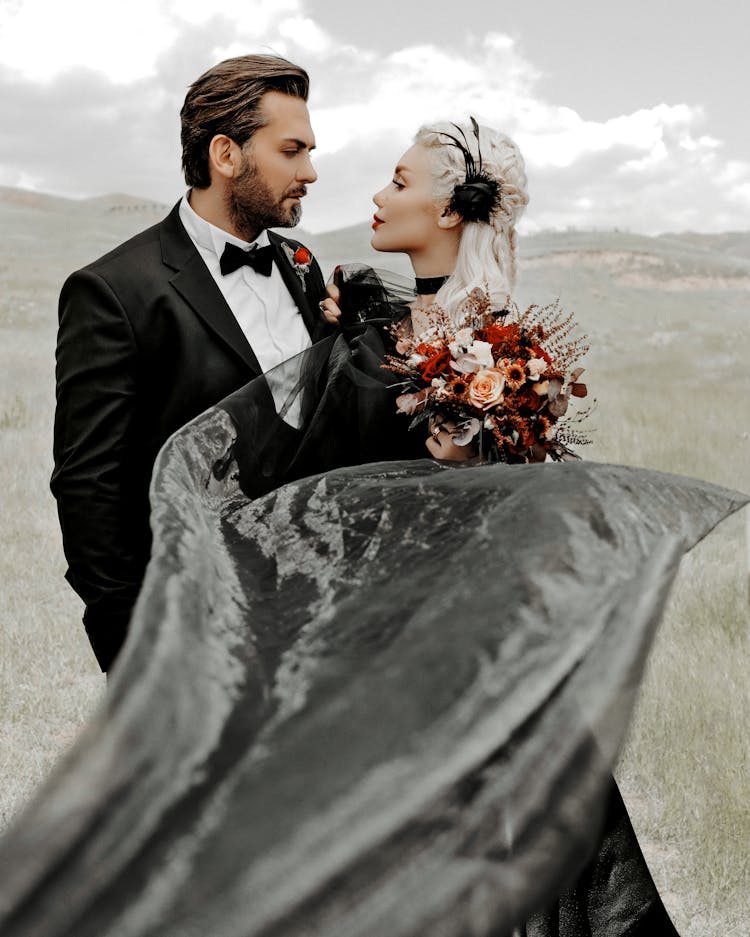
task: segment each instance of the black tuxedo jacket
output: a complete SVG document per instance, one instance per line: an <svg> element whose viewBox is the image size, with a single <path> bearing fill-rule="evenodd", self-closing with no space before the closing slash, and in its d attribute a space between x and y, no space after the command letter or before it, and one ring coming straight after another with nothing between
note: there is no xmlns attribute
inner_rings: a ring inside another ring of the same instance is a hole
<svg viewBox="0 0 750 937"><path fill-rule="evenodd" d="M57 501L68 571L66 577L85 603L84 623L99 663L107 671L122 643L150 552L148 488L153 464L160 447L175 430L261 373L258 360L179 218L178 203L167 218L69 277L60 295L56 377L57 406L54 429L54 469L50 486ZM315 342L329 330L316 305L325 292L321 271L314 260L303 282L280 245L285 242L296 250L299 242L269 232L279 269Z"/></svg>

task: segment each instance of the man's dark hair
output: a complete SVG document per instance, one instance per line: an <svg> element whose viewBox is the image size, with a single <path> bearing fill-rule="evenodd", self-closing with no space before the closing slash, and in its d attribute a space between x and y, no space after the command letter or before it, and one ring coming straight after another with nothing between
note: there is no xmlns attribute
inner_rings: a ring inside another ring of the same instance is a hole
<svg viewBox="0 0 750 937"><path fill-rule="evenodd" d="M260 108L261 97L268 91L278 91L307 101L310 80L306 71L281 57L257 54L237 57L222 61L203 74L190 86L180 113L181 121L182 165L186 183L190 187L207 188L210 184L208 154L210 141L218 134L225 134L241 147L266 122Z"/></svg>

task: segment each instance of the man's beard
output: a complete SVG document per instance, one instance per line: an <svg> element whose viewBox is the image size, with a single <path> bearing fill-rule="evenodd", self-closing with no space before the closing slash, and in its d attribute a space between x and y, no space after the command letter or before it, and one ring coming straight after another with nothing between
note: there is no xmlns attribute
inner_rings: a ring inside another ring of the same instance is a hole
<svg viewBox="0 0 750 937"><path fill-rule="evenodd" d="M239 235L248 241L253 240L263 229L275 227L292 227L298 224L302 213L302 208L299 202L292 203L289 207L284 207L283 201L290 196L303 196L306 192L305 185L297 185L292 188L279 201L272 193L249 158L245 158L241 170L231 184L227 194L227 207L233 226Z"/></svg>

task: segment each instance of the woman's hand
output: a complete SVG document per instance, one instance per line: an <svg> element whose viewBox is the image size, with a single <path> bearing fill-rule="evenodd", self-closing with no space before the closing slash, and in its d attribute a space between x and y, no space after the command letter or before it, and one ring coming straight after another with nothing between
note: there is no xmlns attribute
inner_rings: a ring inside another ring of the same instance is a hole
<svg viewBox="0 0 750 937"><path fill-rule="evenodd" d="M331 283L326 286L328 297L319 303L319 307L324 318L329 324L336 325L340 324L341 310L338 304L340 297L340 291L335 284Z"/></svg>
<svg viewBox="0 0 750 937"><path fill-rule="evenodd" d="M430 421L430 434L425 444L431 455L438 460L447 461L467 461L475 458L477 454L473 442L463 446L456 445L453 440L452 435L457 429L456 425L450 421L442 422Z"/></svg>

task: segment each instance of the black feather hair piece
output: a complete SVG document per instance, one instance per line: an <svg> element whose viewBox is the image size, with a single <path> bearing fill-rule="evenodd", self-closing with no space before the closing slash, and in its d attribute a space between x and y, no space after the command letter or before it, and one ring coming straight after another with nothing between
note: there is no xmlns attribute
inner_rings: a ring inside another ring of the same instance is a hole
<svg viewBox="0 0 750 937"><path fill-rule="evenodd" d="M465 160L466 172L464 182L457 184L454 189L449 206L449 211L458 213L465 221L480 222L488 222L492 214L500 205L502 190L501 184L484 169L479 141L479 128L474 116L469 116L472 130L477 142L478 161L473 157L464 130L454 123L453 125L461 138L440 130L441 135L447 137L461 152Z"/></svg>

